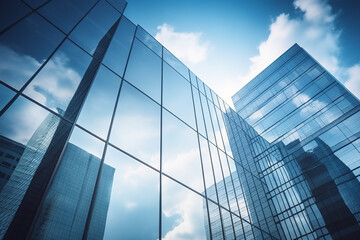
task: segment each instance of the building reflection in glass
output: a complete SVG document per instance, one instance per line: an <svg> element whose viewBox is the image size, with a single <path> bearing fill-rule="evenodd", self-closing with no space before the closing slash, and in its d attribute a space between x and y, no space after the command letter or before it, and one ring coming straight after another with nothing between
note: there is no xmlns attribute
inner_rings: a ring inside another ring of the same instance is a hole
<svg viewBox="0 0 360 240"><path fill-rule="evenodd" d="M317 206L325 222L326 227L333 239L348 239L352 236L360 236L360 228L354 215L359 212L360 200L360 183L357 179L354 174L333 152L329 146L324 143L320 138L315 138L311 149L307 151L300 147L301 141L295 141L287 145L287 148L299 148L293 154L298 165L310 189L311 193L315 200Z"/></svg>

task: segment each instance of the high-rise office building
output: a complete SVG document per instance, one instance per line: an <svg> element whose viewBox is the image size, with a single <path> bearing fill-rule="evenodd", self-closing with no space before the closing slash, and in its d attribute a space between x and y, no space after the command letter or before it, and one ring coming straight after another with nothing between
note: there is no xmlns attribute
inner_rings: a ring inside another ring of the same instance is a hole
<svg viewBox="0 0 360 240"><path fill-rule="evenodd" d="M357 125L359 102L301 48L295 45L234 96L237 113L231 108L192 72L142 28L134 24L123 15L127 2L120 0L63 0L41 1L13 0L1 5L0 46L0 165L1 182L0 195L0 239L338 239L355 237L359 232L359 145Z"/></svg>
<svg viewBox="0 0 360 240"><path fill-rule="evenodd" d="M359 215L360 211L359 152L359 133L360 107L359 100L348 91L303 49L295 44L248 84L232 97L238 114L244 119L257 131L258 135L254 139L257 150L255 162L260 177L269 187L267 197L272 200L276 207L276 217L281 224L287 227L288 231L284 231L288 238L300 238L304 236L319 238L327 235L334 239L351 239L360 236ZM260 144L266 140L267 144Z"/></svg>

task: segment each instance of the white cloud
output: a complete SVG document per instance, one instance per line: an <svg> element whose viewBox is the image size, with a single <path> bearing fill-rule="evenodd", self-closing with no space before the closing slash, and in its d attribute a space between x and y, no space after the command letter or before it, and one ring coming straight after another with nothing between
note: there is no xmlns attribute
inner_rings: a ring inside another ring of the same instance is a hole
<svg viewBox="0 0 360 240"><path fill-rule="evenodd" d="M360 99L360 63L359 63L357 64L356 64L352 67L348 69L346 74L347 74L348 77L346 81L345 82L345 86L356 96Z"/></svg>
<svg viewBox="0 0 360 240"><path fill-rule="evenodd" d="M6 46L0 45L0 52L2 53L0 56L0 78L7 83L12 86L18 89L22 87L25 82L34 74L37 69L41 66L42 62L39 62L35 59L30 56L26 55L22 55L18 53Z"/></svg>
<svg viewBox="0 0 360 240"><path fill-rule="evenodd" d="M340 70L343 70L339 63L340 46L339 39L342 31L335 27L334 22L336 18L336 14L332 13L332 9L326 0L294 0L294 7L299 10L302 15L299 17L293 18L288 14L283 13L276 17L276 18L270 26L270 33L267 39L258 46L259 54L250 58L251 64L250 69L247 75L238 77L244 86L247 83L264 69L296 42L307 51L329 71L337 77L341 76Z"/></svg>
<svg viewBox="0 0 360 240"><path fill-rule="evenodd" d="M206 209L204 209L204 199L198 195L167 178L163 176L163 213L167 218L173 217L177 217L172 227L172 229L165 233L164 239L168 240L172 240L205 239L205 229L204 216Z"/></svg>
<svg viewBox="0 0 360 240"><path fill-rule="evenodd" d="M190 32L175 32L175 28L165 23L162 25L157 27L158 31L155 37L157 40L172 52L172 53L186 64L196 64L201 62L205 60L207 56L210 46L210 44L201 40L202 33Z"/></svg>
<svg viewBox="0 0 360 240"><path fill-rule="evenodd" d="M46 65L30 84L24 92L28 95L51 108L58 106L65 110L67 105L70 101L77 87L81 80L80 74L74 69L69 66L70 58L64 53L58 52Z"/></svg>
<svg viewBox="0 0 360 240"><path fill-rule="evenodd" d="M20 97L5 113L2 117L2 120L0 126L1 135L5 136L13 140L26 145L36 130L43 121L48 114L45 110L34 104Z"/></svg>

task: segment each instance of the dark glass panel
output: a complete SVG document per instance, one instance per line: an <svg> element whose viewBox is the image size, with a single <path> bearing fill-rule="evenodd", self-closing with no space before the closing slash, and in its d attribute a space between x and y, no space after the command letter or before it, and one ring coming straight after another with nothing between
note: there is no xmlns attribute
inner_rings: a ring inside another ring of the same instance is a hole
<svg viewBox="0 0 360 240"><path fill-rule="evenodd" d="M91 54L93 54L96 48L100 41L108 31L120 17L120 14L115 10L105 1L100 1L84 19L80 23L74 30L70 35L70 38Z"/></svg>
<svg viewBox="0 0 360 240"><path fill-rule="evenodd" d="M127 61L130 48L135 30L135 25L129 21L124 15L121 19L119 24L108 49L104 58L103 63L109 67L114 71L121 76L123 76L125 66Z"/></svg>
<svg viewBox="0 0 360 240"><path fill-rule="evenodd" d="M20 89L40 67L49 56L54 49L58 46L63 36L62 34L37 14L32 14L13 27L11 29L0 36L0 79L16 89Z"/></svg>
<svg viewBox="0 0 360 240"><path fill-rule="evenodd" d="M41 206L40 210L31 238L34 239L81 239L84 231L89 210L98 173L104 146L104 143L85 132L77 128L75 128L70 138L49 189ZM100 193L102 193L102 189L99 189Z"/></svg>
<svg viewBox="0 0 360 240"><path fill-rule="evenodd" d="M31 9L29 8L19 0L4 0L0 1L0 32L4 30L12 24L14 23L31 11Z"/></svg>
<svg viewBox="0 0 360 240"><path fill-rule="evenodd" d="M204 218L207 214L206 199L168 178L164 176L162 180L162 237L165 239L205 239L208 226L208 221Z"/></svg>
<svg viewBox="0 0 360 240"><path fill-rule="evenodd" d="M123 13L125 9L127 2L124 0L105 0L108 2L113 6L120 12Z"/></svg>
<svg viewBox="0 0 360 240"><path fill-rule="evenodd" d="M163 112L162 149L162 164L163 172L173 177L183 183L199 192L203 192L204 189L199 149L196 132L187 126L171 114L164 110Z"/></svg>
<svg viewBox="0 0 360 240"><path fill-rule="evenodd" d="M53 0L41 8L40 8L39 12L66 33L69 33L70 31L80 20L94 4L95 4L96 0L90 0L86 1L78 0Z"/></svg>
<svg viewBox="0 0 360 240"><path fill-rule="evenodd" d="M163 68L163 105L169 110L183 120L188 124L195 129L195 121L193 104L191 90L191 84L187 81L178 73L172 68L168 64L164 63Z"/></svg>
<svg viewBox="0 0 360 240"><path fill-rule="evenodd" d="M154 167L159 168L160 146L160 106L143 94L127 83L124 82L122 87L118 104L110 137L110 143L113 144Z"/></svg>
<svg viewBox="0 0 360 240"><path fill-rule="evenodd" d="M37 8L42 4L46 2L49 2L49 0L21 0L24 2L28 4L33 8L35 8L33 9Z"/></svg>
<svg viewBox="0 0 360 240"><path fill-rule="evenodd" d="M80 113L77 123L83 127L106 140L108 132L112 115L113 113L117 95L118 93L121 80L119 77L105 67L101 66L98 72L87 97L83 107Z"/></svg>
<svg viewBox="0 0 360 240"><path fill-rule="evenodd" d="M158 239L159 229L159 173L153 170L121 152L111 147L107 149L105 160L102 169L97 193L95 199L95 203L89 228L88 239Z"/></svg>
<svg viewBox="0 0 360 240"><path fill-rule="evenodd" d="M125 79L155 100L159 103L161 102L161 59L147 47L135 38L132 48L130 56L125 75Z"/></svg>
<svg viewBox="0 0 360 240"><path fill-rule="evenodd" d="M24 93L46 106L55 110L58 108L65 111L77 88L83 77L88 76L84 73L87 71L92 71L90 63L91 57L71 42L67 40L62 44L58 50L36 76L25 90Z"/></svg>

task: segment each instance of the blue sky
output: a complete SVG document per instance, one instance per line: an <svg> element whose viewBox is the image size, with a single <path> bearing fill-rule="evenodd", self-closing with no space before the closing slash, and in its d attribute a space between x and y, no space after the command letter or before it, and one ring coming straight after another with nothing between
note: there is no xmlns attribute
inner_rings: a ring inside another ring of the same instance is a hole
<svg viewBox="0 0 360 240"><path fill-rule="evenodd" d="M360 17L357 12L360 8L360 2L356 0L278 0L266 1L260 0L244 1L226 0L228 1L212 0L203 1L199 0L155 0L151 1L139 0L129 0L125 15L136 24L140 25L144 28L188 66L191 70L230 104L232 95L296 42L306 50L356 95L360 97L360 32L355 27L360 21Z"/></svg>

